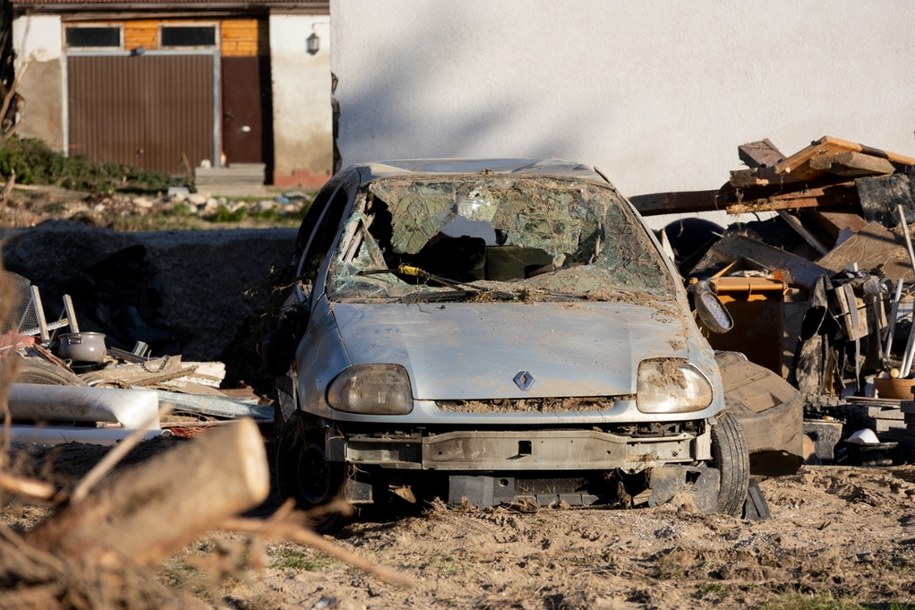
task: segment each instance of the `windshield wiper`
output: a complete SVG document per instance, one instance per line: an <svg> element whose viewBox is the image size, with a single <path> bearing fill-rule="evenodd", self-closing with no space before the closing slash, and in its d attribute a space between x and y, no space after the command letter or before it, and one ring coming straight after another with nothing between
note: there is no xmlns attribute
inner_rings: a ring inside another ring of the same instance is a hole
<svg viewBox="0 0 915 610"><path fill-rule="evenodd" d="M388 273L401 276L414 277L437 283L445 287L453 288L453 290L438 292L424 292L411 295L410 299L429 301L454 301L473 296L484 295L500 300L515 300L515 295L509 292L501 291L489 288L481 287L449 279L426 271L416 266L402 264L394 268L379 269L362 271L358 275L371 275Z"/></svg>

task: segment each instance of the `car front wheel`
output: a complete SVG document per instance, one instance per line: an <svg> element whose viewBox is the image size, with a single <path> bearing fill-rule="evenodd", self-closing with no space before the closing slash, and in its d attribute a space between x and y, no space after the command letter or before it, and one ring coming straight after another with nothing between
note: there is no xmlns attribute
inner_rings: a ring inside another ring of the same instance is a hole
<svg viewBox="0 0 915 610"><path fill-rule="evenodd" d="M749 458L747 442L737 420L728 411L719 414L711 429L713 466L720 470L720 483L718 501L718 512L740 517L747 496L749 481Z"/></svg>
<svg viewBox="0 0 915 610"><path fill-rule="evenodd" d="M341 494L345 480L343 464L329 462L326 458L324 443L324 433L314 420L301 412L296 412L282 426L282 430L279 435L276 453L277 479L280 495L293 498L300 509L313 512L315 516L313 522L314 528L325 531L332 529L338 525L338 516L319 510Z"/></svg>

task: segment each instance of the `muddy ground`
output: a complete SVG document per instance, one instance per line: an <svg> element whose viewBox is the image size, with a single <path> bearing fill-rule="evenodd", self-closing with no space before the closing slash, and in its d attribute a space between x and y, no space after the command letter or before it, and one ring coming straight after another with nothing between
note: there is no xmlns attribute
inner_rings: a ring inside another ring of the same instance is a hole
<svg viewBox="0 0 915 610"><path fill-rule="evenodd" d="M127 607L186 607L186 602L167 591L193 595L211 607L252 609L467 608L571 609L576 608L915 608L915 465L881 468L806 466L797 475L760 482L772 514L769 520L753 522L726 516L697 514L686 500L651 509L624 510L499 508L485 511L450 509L436 504L398 515L378 515L346 526L332 539L343 548L414 577L416 585L408 588L392 585L310 549L288 543L253 545L241 534L215 532L164 563L151 575L120 579L123 604ZM262 238L268 233L199 236L152 236L146 244L165 295L166 319L199 320L190 343L196 358L216 357L225 350L239 330L239 318L256 311L251 304L237 305L245 283L255 283L271 266L267 259L282 260L292 235L286 230L273 242ZM94 243L93 257L131 243L139 236L105 233L112 246L99 248L99 235L82 233L76 241L63 239L57 225L7 242L7 253L27 262L51 260L58 270L81 266L88 258L81 248ZM70 485L102 455L96 447L71 446L53 466L19 463L23 470L62 486ZM5 494L0 497L0 521L18 531L27 530L48 516L49 508L25 504ZM256 512L265 516L279 504L275 496ZM74 570L65 586L93 578ZM9 607L11 598L0 591L0 608ZM0 564L0 578L11 555L5 554ZM140 587L140 582L158 582L162 588ZM17 583L0 582L7 589Z"/></svg>
<svg viewBox="0 0 915 610"><path fill-rule="evenodd" d="M413 577L416 585L407 588L387 583L318 552L290 543L259 545L236 533L213 532L167 561L150 576L170 590L193 595L211 607L256 609L459 608L577 609L582 608L915 608L915 467L867 468L821 466L805 468L796 475L760 482L772 513L768 520L752 522L728 516L699 514L683 498L658 508L625 510L504 507L480 511L431 505L411 513L379 515L346 526L332 538L341 547ZM11 503L1 509L4 523L20 529L31 527L48 513L45 509ZM99 453L92 448L69 447L65 458L71 473L89 465ZM181 601L147 587L142 594L156 606L182 607ZM276 497L256 511L266 515L276 506Z"/></svg>

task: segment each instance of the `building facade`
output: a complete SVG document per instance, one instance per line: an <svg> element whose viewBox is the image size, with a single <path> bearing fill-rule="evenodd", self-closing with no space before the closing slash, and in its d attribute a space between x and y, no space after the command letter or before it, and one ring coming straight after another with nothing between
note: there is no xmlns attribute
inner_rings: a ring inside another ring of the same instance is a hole
<svg viewBox="0 0 915 610"><path fill-rule="evenodd" d="M13 37L16 60L17 92L26 100L18 135L43 139L54 149L76 155L174 174L187 173L197 166L230 167L234 164L264 164L267 183L312 186L320 184L332 173L332 139L329 54L329 20L327 3L285 2L210 3L193 1L121 3L113 2L72 3L19 0L13 2Z"/></svg>

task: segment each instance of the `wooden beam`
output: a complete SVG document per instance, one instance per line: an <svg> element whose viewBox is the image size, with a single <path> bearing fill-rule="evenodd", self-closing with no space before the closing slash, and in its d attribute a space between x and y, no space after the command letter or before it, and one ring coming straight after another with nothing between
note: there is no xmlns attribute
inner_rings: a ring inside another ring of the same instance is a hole
<svg viewBox="0 0 915 610"><path fill-rule="evenodd" d="M797 188L788 191L786 185L741 189L723 190L719 198L727 204L726 210L730 214L746 213L844 205L853 205L858 203L858 194L853 181L809 188ZM781 192L774 190L779 188Z"/></svg>
<svg viewBox="0 0 915 610"><path fill-rule="evenodd" d="M784 159L784 155L767 138L760 141L746 143L738 146L738 155L741 161L745 163L749 168L755 168L763 166L773 166Z"/></svg>
<svg viewBox="0 0 915 610"><path fill-rule="evenodd" d="M908 252L904 241L900 235L888 229L879 223L873 222L834 248L825 256L818 260L817 264L834 272L843 271L849 264L856 263L862 271L870 272L879 269L888 279L911 281L913 274Z"/></svg>
<svg viewBox="0 0 915 610"><path fill-rule="evenodd" d="M894 163L905 165L915 165L915 158L888 152L856 143L829 136L824 136L798 152L783 160L775 165L775 173L779 175L792 175L797 179L813 179L822 175L822 171L810 167L811 159L818 156L844 152L856 152L886 159Z"/></svg>
<svg viewBox="0 0 915 610"><path fill-rule="evenodd" d="M851 151L824 155L811 158L810 163L810 168L839 176L856 177L891 174L897 170L889 160L882 158Z"/></svg>
<svg viewBox="0 0 915 610"><path fill-rule="evenodd" d="M840 211L825 209L817 209L805 212L809 220L815 223L834 240L838 237L842 230L846 229L852 232L858 232L866 226L869 222L856 213L847 211Z"/></svg>
<svg viewBox="0 0 915 610"><path fill-rule="evenodd" d="M641 195L629 198L631 202L642 216L648 216L675 213L689 213L720 210L724 208L724 204L719 201L719 190L708 190L706 191L693 191L658 193Z"/></svg>
<svg viewBox="0 0 915 610"><path fill-rule="evenodd" d="M806 229L798 218L784 210L779 210L778 213L780 218L784 221L809 245L821 256L827 254L828 250L823 246L815 236Z"/></svg>

